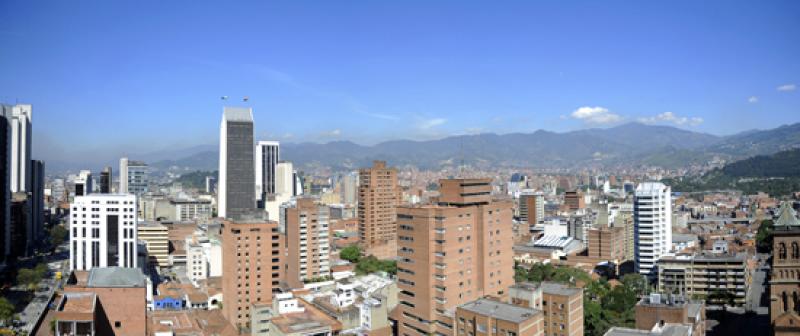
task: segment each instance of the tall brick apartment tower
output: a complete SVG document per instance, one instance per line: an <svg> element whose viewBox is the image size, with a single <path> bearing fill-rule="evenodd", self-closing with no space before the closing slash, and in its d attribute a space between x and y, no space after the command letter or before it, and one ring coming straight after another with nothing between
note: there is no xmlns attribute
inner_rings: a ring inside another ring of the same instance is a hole
<svg viewBox="0 0 800 336"><path fill-rule="evenodd" d="M513 245L512 226L513 204L512 200L492 201L490 179L449 179L440 181L441 196L437 204L398 207L398 286L401 291L398 296L399 306L397 316L399 335L439 334L454 335L454 314L456 307L485 296L506 297L509 286L513 285Z"/></svg>
<svg viewBox="0 0 800 336"><path fill-rule="evenodd" d="M358 207L359 236L366 255L372 254L381 259L387 259L396 257L397 232L396 213L399 202L399 194L397 172L396 168L387 168L385 161L374 161L373 167L359 170Z"/></svg>
<svg viewBox="0 0 800 336"><path fill-rule="evenodd" d="M250 322L250 308L254 303L272 304L273 293L279 290L280 283L283 279L282 262L284 246L284 239L279 232L278 223L264 220L240 220L223 222L222 236L223 272L222 282L224 300L223 305L223 315L235 326L242 330L248 330Z"/></svg>

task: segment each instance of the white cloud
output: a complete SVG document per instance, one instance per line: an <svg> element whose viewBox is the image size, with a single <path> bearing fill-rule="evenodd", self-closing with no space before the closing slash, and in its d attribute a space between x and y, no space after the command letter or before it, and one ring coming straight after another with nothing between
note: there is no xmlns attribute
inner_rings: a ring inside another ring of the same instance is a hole
<svg viewBox="0 0 800 336"><path fill-rule="evenodd" d="M748 98L748 102L751 103L757 103L759 100L760 99L756 96L752 96Z"/></svg>
<svg viewBox="0 0 800 336"><path fill-rule="evenodd" d="M335 129L330 131L324 132L321 135L324 137L329 137L334 138L332 137L337 137L341 136L342 133L340 129Z"/></svg>
<svg viewBox="0 0 800 336"><path fill-rule="evenodd" d="M795 89L797 88L795 84L786 84L778 87L777 88L778 91L785 91L785 92L797 90Z"/></svg>
<svg viewBox="0 0 800 336"><path fill-rule="evenodd" d="M610 112L607 108L601 107L593 107L585 106L577 109L571 113L571 118L582 120L587 123L598 124L608 124L618 122L623 118L616 114Z"/></svg>
<svg viewBox="0 0 800 336"><path fill-rule="evenodd" d="M425 119L420 121L418 125L419 129L430 129L437 126L441 125L447 122L447 119L441 118L434 118L432 119Z"/></svg>
<svg viewBox="0 0 800 336"><path fill-rule="evenodd" d="M681 126L681 125L685 125L696 126L704 122L704 119L699 117L682 117L677 115L672 112L664 112L655 116L649 117L643 117L638 119L640 122L649 124L664 123L669 123Z"/></svg>

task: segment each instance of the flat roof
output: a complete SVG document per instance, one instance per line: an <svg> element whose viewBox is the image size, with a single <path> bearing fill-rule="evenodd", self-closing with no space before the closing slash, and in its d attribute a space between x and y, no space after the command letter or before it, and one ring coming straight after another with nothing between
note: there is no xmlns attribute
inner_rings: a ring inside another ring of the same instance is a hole
<svg viewBox="0 0 800 336"><path fill-rule="evenodd" d="M543 293L561 295L565 295L570 296L582 292L582 289L571 287L567 285L553 282L541 282L540 285L542 289Z"/></svg>
<svg viewBox="0 0 800 336"><path fill-rule="evenodd" d="M503 320L515 323L521 323L531 318L541 312L537 310L509 304L489 299L482 298L457 307L460 309L466 310L471 312L485 316L489 316L496 319Z"/></svg>
<svg viewBox="0 0 800 336"><path fill-rule="evenodd" d="M89 272L87 284L88 287L144 287L146 278L140 269L136 268L110 267L105 268L92 268Z"/></svg>

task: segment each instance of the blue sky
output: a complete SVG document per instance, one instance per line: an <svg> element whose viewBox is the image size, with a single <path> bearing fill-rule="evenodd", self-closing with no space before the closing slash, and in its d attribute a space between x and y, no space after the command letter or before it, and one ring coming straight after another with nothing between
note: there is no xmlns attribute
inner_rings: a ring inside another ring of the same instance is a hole
<svg viewBox="0 0 800 336"><path fill-rule="evenodd" d="M223 94L239 105L241 96L249 96L256 117L257 137L293 141L353 140L362 144L397 138L424 139L475 132L530 132L537 129L564 131L636 121L665 124L716 134L727 134L755 128L770 128L800 120L800 1L650 1L644 2L480 1L377 1L365 2L299 1L264 4L260 2L129 1L1 1L0 6L0 71L0 101L34 104L35 155L49 157L147 151L217 142Z"/></svg>

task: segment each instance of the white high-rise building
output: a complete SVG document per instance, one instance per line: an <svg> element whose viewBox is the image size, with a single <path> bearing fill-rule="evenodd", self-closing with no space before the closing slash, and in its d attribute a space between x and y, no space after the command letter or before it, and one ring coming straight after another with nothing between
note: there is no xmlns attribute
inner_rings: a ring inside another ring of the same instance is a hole
<svg viewBox="0 0 800 336"><path fill-rule="evenodd" d="M91 171L87 170L80 170L78 177L75 181L74 185L75 189L75 196L84 196L92 193L93 189L93 183Z"/></svg>
<svg viewBox="0 0 800 336"><path fill-rule="evenodd" d="M279 162L276 166L276 190L275 194L293 196L294 185L293 166L291 162L287 162Z"/></svg>
<svg viewBox="0 0 800 336"><path fill-rule="evenodd" d="M10 121L11 125L11 167L10 172L11 192L26 192L31 190L31 174L32 118L32 106L25 104L13 105Z"/></svg>
<svg viewBox="0 0 800 336"><path fill-rule="evenodd" d="M263 205L266 200L268 195L276 193L276 166L278 163L280 150L278 141L258 141L255 152L255 162L256 166L255 171L256 201L263 209Z"/></svg>
<svg viewBox="0 0 800 336"><path fill-rule="evenodd" d="M661 257L669 252L672 244L672 211L671 188L659 182L646 182L638 185L634 194L634 223L635 271L641 274L649 276L655 276L657 271L656 263Z"/></svg>
<svg viewBox="0 0 800 336"><path fill-rule="evenodd" d="M137 208L135 195L109 194L92 194L85 196L77 196L71 205L70 218L70 270L88 270L94 267L137 267Z"/></svg>
<svg viewBox="0 0 800 336"><path fill-rule="evenodd" d="M342 183L343 186L342 191L342 199L343 203L352 205L356 204L358 195L358 172L351 172L343 176Z"/></svg>
<svg viewBox="0 0 800 336"><path fill-rule="evenodd" d="M120 167L119 171L120 171L119 185L118 192L122 194L128 194L128 163L129 161L127 157L120 158Z"/></svg>

